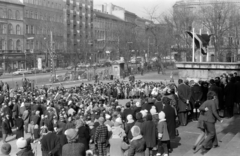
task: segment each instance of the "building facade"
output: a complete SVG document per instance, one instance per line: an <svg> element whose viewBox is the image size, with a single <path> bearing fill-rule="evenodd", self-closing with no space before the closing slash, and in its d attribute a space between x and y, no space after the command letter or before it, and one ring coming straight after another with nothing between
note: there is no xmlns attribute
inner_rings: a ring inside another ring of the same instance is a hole
<svg viewBox="0 0 240 156"><path fill-rule="evenodd" d="M93 22L94 30L95 44L94 42L95 59L96 61L106 59L117 59L117 55L119 48L119 39L120 41L119 34L116 32L120 30L122 25L123 27L125 23L126 22L121 19L108 13L97 10L94 10L94 24Z"/></svg>
<svg viewBox="0 0 240 156"><path fill-rule="evenodd" d="M24 5L20 2L17 0L0 0L0 61L4 71L9 71L9 72L14 69L22 68L24 65L24 60L25 62L24 55L24 24L23 20L24 14Z"/></svg>
<svg viewBox="0 0 240 156"><path fill-rule="evenodd" d="M90 62L92 61L93 49L93 0L63 0L65 4L64 11L64 22L66 31L65 38L67 42L67 51L69 55L68 59L71 60L71 63L76 64L82 62Z"/></svg>
<svg viewBox="0 0 240 156"><path fill-rule="evenodd" d="M60 0L23 0L24 6L25 4L24 11L24 23L25 45L25 52L27 59L26 65L29 69L34 67L37 68L38 66L36 62L40 57L42 61L41 63L43 68L52 66L51 61L51 55L53 51L55 54L54 58L55 60L54 62L55 66L65 66L64 57L66 54L66 42L64 39L64 23L63 16L64 2Z"/></svg>

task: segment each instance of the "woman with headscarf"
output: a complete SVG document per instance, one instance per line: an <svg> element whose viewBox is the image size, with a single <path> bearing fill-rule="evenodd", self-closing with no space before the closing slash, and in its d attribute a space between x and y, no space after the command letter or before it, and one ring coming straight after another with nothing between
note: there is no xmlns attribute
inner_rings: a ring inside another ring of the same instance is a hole
<svg viewBox="0 0 240 156"><path fill-rule="evenodd" d="M68 142L68 144L65 144L62 148L62 156L85 156L86 149L83 143L77 143L78 136L78 132L74 129L69 129L65 131L65 134L67 138Z"/></svg>
<svg viewBox="0 0 240 156"><path fill-rule="evenodd" d="M21 150L17 153L15 154L18 156L34 156L34 154L31 147L30 142L30 140L26 140L22 137L20 138L16 141L17 148Z"/></svg>
<svg viewBox="0 0 240 156"><path fill-rule="evenodd" d="M133 119L133 117L130 113L127 117L127 122L125 126L125 130L128 140L131 140L133 136L132 137L131 128L134 126L135 122Z"/></svg>
<svg viewBox="0 0 240 156"><path fill-rule="evenodd" d="M123 138L126 136L125 132L122 128L121 125L122 127L122 122L121 118L117 118L115 121L114 126L112 128L112 135L109 141L110 147L110 155L117 156L122 156L124 155L124 151L122 150L121 146L123 142Z"/></svg>
<svg viewBox="0 0 240 156"><path fill-rule="evenodd" d="M141 131L139 127L138 126L134 126L131 128L132 136L133 134L133 138L130 142L130 147L128 151L128 156L145 156L146 144L146 143L142 135L141 136Z"/></svg>

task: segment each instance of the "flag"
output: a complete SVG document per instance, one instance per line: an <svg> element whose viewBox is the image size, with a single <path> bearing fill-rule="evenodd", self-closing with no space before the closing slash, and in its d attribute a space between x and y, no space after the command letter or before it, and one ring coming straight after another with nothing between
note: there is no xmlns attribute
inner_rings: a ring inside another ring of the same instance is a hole
<svg viewBox="0 0 240 156"><path fill-rule="evenodd" d="M210 37L213 35L204 34L198 35L200 34L195 34L194 37L194 41L197 48L198 49L200 49L202 54L205 55L207 54L207 46L209 45L210 39ZM189 31L186 31L187 34L192 38L193 38L193 33Z"/></svg>

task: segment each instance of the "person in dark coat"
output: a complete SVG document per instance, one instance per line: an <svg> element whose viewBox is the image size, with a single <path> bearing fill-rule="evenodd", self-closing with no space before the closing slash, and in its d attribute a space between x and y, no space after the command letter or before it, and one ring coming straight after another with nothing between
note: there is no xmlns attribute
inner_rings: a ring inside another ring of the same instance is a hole
<svg viewBox="0 0 240 156"><path fill-rule="evenodd" d="M66 130L65 134L67 138L68 142L68 144L65 144L62 149L62 156L85 156L86 149L83 143L77 143L78 137L78 132L74 129L70 129Z"/></svg>
<svg viewBox="0 0 240 156"><path fill-rule="evenodd" d="M236 76L235 80L236 78L235 88L236 86L236 93L240 93L240 77L238 76ZM240 114L240 96L235 96L235 101L237 105L238 110L237 111L238 114Z"/></svg>
<svg viewBox="0 0 240 156"><path fill-rule="evenodd" d="M133 137L131 132L131 128L134 126L135 122L133 119L133 117L130 113L127 117L127 122L125 126L125 132L129 142Z"/></svg>
<svg viewBox="0 0 240 156"><path fill-rule="evenodd" d="M76 142L84 144L86 150L90 149L89 148L89 142L91 137L90 134L90 128L88 127L89 126L83 123L83 125L78 128L78 141Z"/></svg>
<svg viewBox="0 0 240 156"><path fill-rule="evenodd" d="M136 114L140 112L142 109L142 107L140 106L142 106L140 102L136 102L136 107L132 109L133 111L133 119L136 120Z"/></svg>
<svg viewBox="0 0 240 156"><path fill-rule="evenodd" d="M145 155L147 156L151 156L152 154L152 150L157 144L157 128L155 124L152 120L152 115L149 113L148 112L146 119L146 120L143 125L142 134L143 132L143 138L145 139L146 143L147 151L146 149Z"/></svg>
<svg viewBox="0 0 240 156"><path fill-rule="evenodd" d="M156 97L156 100L154 104L156 107L157 112L161 112L163 108L162 102L161 101L162 97L163 96L159 95Z"/></svg>
<svg viewBox="0 0 240 156"><path fill-rule="evenodd" d="M186 80L185 82L179 85L177 90L178 92L179 99L178 100L178 108L179 120L182 126L186 126L187 124L188 117L188 113L191 109L190 101L191 95L191 89L188 85L188 81Z"/></svg>
<svg viewBox="0 0 240 156"><path fill-rule="evenodd" d="M62 148L66 143L67 145L68 141L65 134L64 133L61 129L58 129L56 135L57 133L57 135L59 138L60 143L59 141L60 145L60 150L58 150L58 155L61 156L62 156Z"/></svg>
<svg viewBox="0 0 240 156"><path fill-rule="evenodd" d="M146 110L145 109L148 111L150 111L152 107L153 105L154 107L154 100L152 98L148 98L147 103L143 104L142 106L142 110Z"/></svg>
<svg viewBox="0 0 240 156"><path fill-rule="evenodd" d="M24 122L22 118L22 115L18 114L20 115L16 118L15 123L17 129L16 132L16 139L23 137L24 137Z"/></svg>
<svg viewBox="0 0 240 156"><path fill-rule="evenodd" d="M54 128L53 130L53 124L49 123L50 124L46 125L48 130L48 133L42 137L41 141L39 142L41 142L42 156L47 156L51 155L54 156L58 156L58 152L60 149L60 141L58 136L54 133L53 132Z"/></svg>
<svg viewBox="0 0 240 156"><path fill-rule="evenodd" d="M15 102L12 110L13 122L15 127L16 126L15 123L17 121L15 121L19 114L19 105L16 103Z"/></svg>
<svg viewBox="0 0 240 156"><path fill-rule="evenodd" d="M190 99L192 106L192 119L197 121L199 116L199 112L198 108L199 108L201 103L203 92L202 94L202 89L200 85L196 82L193 82L191 89L191 101Z"/></svg>
<svg viewBox="0 0 240 156"><path fill-rule="evenodd" d="M162 101L163 101L164 106L163 111L165 113L165 117L167 124L168 131L170 139L170 140L175 138L176 134L176 113L174 108L170 105L171 101L172 100L167 97L164 97ZM168 144L168 148L171 152L172 150L170 143L169 141Z"/></svg>
<svg viewBox="0 0 240 156"><path fill-rule="evenodd" d="M132 115L133 113L133 111L130 107L130 102L127 102L125 106L127 107L123 110L122 116L122 120L125 122L126 121L126 117L130 114Z"/></svg>
<svg viewBox="0 0 240 156"><path fill-rule="evenodd" d="M131 130L132 134L133 134L133 138L130 142L130 147L128 151L128 156L145 156L146 144L146 142L141 134L141 131L139 127L137 126L133 126Z"/></svg>
<svg viewBox="0 0 240 156"><path fill-rule="evenodd" d="M226 84L224 90L226 111L226 115L227 117L231 117L233 116L233 112L235 99L236 93L236 89L235 85L233 81L234 81L234 78L231 78L229 83Z"/></svg>
<svg viewBox="0 0 240 156"><path fill-rule="evenodd" d="M3 143L6 143L6 140L7 136L11 134L12 132L9 121L4 117L2 119L2 129L3 139Z"/></svg>
<svg viewBox="0 0 240 156"><path fill-rule="evenodd" d="M134 125L139 127L141 131L141 135L142 134L143 122L144 124L143 116L141 112L140 112L136 114L136 121Z"/></svg>
<svg viewBox="0 0 240 156"><path fill-rule="evenodd" d="M204 114L203 121L204 128L207 134L207 136L203 142L202 145L202 154L206 153L208 150L215 146L216 147L218 146L218 142L217 139L215 125L217 119L220 122L222 122L222 120L219 116L217 112L216 104L214 101L214 92L209 92L207 96L208 100L203 103L200 107L200 111Z"/></svg>
<svg viewBox="0 0 240 156"><path fill-rule="evenodd" d="M223 102L223 91L221 87L217 86L218 80L214 81L216 80L211 79L209 82L209 87L208 92L213 91L217 94L217 96L219 103L219 109L224 109Z"/></svg>

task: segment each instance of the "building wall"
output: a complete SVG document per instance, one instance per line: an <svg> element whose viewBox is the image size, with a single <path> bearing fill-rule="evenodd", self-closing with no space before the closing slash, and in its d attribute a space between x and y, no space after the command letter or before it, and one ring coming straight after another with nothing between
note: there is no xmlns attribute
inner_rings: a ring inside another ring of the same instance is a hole
<svg viewBox="0 0 240 156"><path fill-rule="evenodd" d="M24 33L23 15L23 11L24 5L16 1L11 2L5 1L6 2L0 1L0 63L2 67L6 72L6 70L10 71L12 69L17 69L23 67L23 60L22 56L25 54L23 54L24 46Z"/></svg>
<svg viewBox="0 0 240 156"><path fill-rule="evenodd" d="M65 6L64 11L65 17L64 22L65 20L65 26L67 30L67 36L66 34L67 44L67 49L68 53L77 54L79 55L79 59L83 59L83 57L86 57L91 54L93 41L93 0L64 0Z"/></svg>

